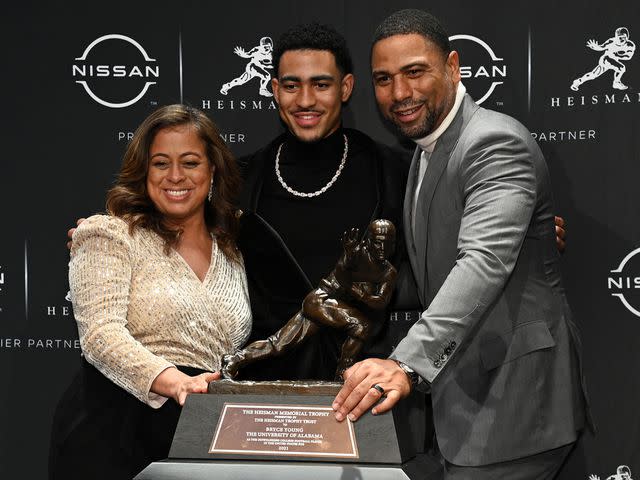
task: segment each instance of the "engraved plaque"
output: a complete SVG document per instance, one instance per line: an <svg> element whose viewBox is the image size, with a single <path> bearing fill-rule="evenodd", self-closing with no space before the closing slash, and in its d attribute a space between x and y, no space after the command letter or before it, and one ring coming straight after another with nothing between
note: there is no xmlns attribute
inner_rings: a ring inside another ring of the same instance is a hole
<svg viewBox="0 0 640 480"><path fill-rule="evenodd" d="M358 451L352 422L347 419L341 423L336 420L331 407L312 405L288 405L225 403L217 425L209 453L220 453L242 455L262 455L349 458L359 458Z"/></svg>

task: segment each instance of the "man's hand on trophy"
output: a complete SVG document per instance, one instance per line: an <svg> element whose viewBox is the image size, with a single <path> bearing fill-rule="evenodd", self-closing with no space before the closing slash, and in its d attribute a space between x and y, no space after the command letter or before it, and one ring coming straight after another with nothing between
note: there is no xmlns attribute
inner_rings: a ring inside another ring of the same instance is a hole
<svg viewBox="0 0 640 480"><path fill-rule="evenodd" d="M386 359L367 359L355 364L344 372L345 383L337 395L332 406L337 420L341 421L348 417L351 421L355 421L370 408L376 405L372 410L372 415L380 414L389 410L402 398L406 397L411 392L411 384L407 375L394 360ZM386 398L380 403L375 405L384 395Z"/></svg>
<svg viewBox="0 0 640 480"><path fill-rule="evenodd" d="M72 238L77 226L78 226L86 219L84 218L80 218L76 220L76 227L74 227L70 228L67 233L68 240L67 245L67 247L70 251L73 243Z"/></svg>

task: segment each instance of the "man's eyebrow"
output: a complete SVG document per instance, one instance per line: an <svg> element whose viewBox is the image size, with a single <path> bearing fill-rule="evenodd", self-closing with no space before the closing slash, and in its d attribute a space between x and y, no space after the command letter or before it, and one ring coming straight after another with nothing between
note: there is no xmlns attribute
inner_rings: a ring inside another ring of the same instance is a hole
<svg viewBox="0 0 640 480"><path fill-rule="evenodd" d="M315 82L320 81L335 81L335 77L329 74L321 74L315 75L310 77L310 80ZM302 78L297 76L291 75L285 75L280 78L279 81L284 82L288 81L295 82L302 82Z"/></svg>
<svg viewBox="0 0 640 480"><path fill-rule="evenodd" d="M401 71L405 71L416 67L427 67L431 66L428 63L424 62L415 62L408 64L400 68Z"/></svg>
<svg viewBox="0 0 640 480"><path fill-rule="evenodd" d="M295 76L291 75L287 75L280 77L280 79L278 79L282 82L287 81L299 82L301 81L300 77Z"/></svg>
<svg viewBox="0 0 640 480"><path fill-rule="evenodd" d="M423 62L414 62L407 64L399 68L399 71L404 71L409 70L416 67L421 67L428 68L431 66L427 63ZM372 76L381 75L390 75L389 71L382 69L378 69L380 70L375 70L372 72Z"/></svg>
<svg viewBox="0 0 640 480"><path fill-rule="evenodd" d="M320 75L316 75L311 77L311 80L314 81L334 81L335 79L332 75L326 74L322 74Z"/></svg>

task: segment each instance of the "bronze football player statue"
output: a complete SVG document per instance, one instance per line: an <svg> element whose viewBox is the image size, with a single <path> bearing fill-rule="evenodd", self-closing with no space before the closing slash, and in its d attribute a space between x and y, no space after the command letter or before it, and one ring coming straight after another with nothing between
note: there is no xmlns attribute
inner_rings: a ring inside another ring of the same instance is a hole
<svg viewBox="0 0 640 480"><path fill-rule="evenodd" d="M321 280L318 288L309 293L303 301L302 309L297 313L280 329L265 340L256 341L232 355L226 355L223 359L222 374L224 378L234 379L241 368L263 359L281 355L301 344L324 327L342 330L348 335L343 344L335 375L336 380L342 380L342 373L353 364L372 332L371 320L362 312L362 306L371 309L384 309L390 301L398 272L388 259L394 253L396 232L393 223L387 220L374 220L369 226L363 239L359 241L360 229L354 228L344 233L342 241L344 251L330 274Z"/></svg>

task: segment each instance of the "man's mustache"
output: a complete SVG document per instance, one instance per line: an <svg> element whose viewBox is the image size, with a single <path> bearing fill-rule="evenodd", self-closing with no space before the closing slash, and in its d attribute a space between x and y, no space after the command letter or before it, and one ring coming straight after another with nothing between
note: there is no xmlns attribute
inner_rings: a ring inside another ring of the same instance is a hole
<svg viewBox="0 0 640 480"><path fill-rule="evenodd" d="M411 99L406 99L402 101L392 103L390 110L395 113L395 112L409 109L417 107L422 105L425 101L425 99L413 99L409 98Z"/></svg>
<svg viewBox="0 0 640 480"><path fill-rule="evenodd" d="M301 110L296 110L291 113L295 114L319 114L323 113L319 111L314 109L299 109Z"/></svg>

